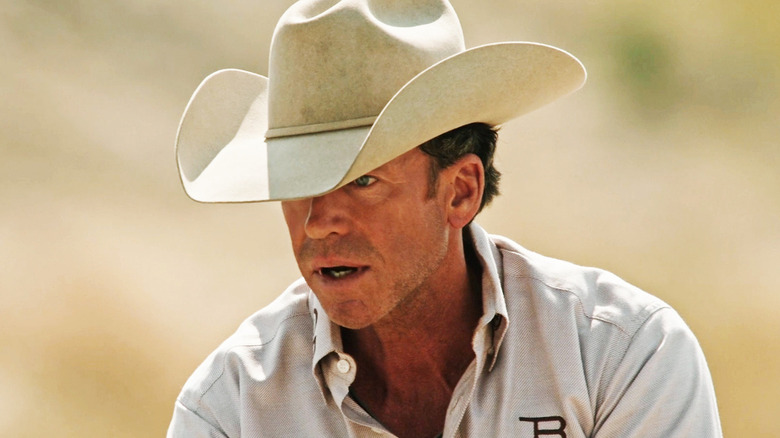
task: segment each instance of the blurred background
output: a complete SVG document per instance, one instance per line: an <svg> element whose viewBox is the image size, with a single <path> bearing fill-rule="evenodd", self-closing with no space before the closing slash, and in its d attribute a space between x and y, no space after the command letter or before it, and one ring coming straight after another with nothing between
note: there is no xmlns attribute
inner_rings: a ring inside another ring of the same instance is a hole
<svg viewBox="0 0 780 438"><path fill-rule="evenodd" d="M278 204L200 205L187 199L179 184L173 150L177 124L190 95L206 74L230 66L265 74L272 28L291 0L180 1L0 0L0 382L0 437L163 437L179 390L194 368L251 313L268 303L298 276ZM503 127L497 160L504 174L502 195L477 220L490 231L508 236L539 253L611 270L674 305L698 336L711 367L726 436L776 436L777 399L780 394L780 274L780 2L769 0L705 0L690 2L663 0L500 0L489 2L452 0L461 18L468 46L503 40L539 41L561 47L580 57L590 72L585 89Z"/></svg>

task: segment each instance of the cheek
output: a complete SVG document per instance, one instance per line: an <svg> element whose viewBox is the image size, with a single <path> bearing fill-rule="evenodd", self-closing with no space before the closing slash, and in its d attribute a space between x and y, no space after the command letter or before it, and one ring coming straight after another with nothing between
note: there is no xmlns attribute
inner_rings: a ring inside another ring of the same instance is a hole
<svg viewBox="0 0 780 438"><path fill-rule="evenodd" d="M448 234L445 220L440 209L431 203L422 207L412 215L408 213L396 218L394 231L386 234L394 236L393 243L395 250L402 262L415 263L417 259L429 257L439 258L442 246L446 246Z"/></svg>

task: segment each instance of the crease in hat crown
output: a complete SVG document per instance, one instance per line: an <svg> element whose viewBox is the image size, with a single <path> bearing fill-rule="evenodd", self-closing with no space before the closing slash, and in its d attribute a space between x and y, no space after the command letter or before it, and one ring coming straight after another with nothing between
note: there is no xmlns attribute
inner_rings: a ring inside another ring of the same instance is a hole
<svg viewBox="0 0 780 438"><path fill-rule="evenodd" d="M459 21L450 3L440 0L319 0L295 3L281 18L274 32L269 60L268 123L267 139L370 126L391 98L414 76L439 61L464 50L465 44Z"/></svg>

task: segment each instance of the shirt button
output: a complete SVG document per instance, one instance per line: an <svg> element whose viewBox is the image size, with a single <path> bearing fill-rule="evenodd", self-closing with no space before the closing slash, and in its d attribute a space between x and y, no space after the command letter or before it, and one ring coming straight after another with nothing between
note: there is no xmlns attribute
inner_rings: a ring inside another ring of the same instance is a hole
<svg viewBox="0 0 780 438"><path fill-rule="evenodd" d="M340 373L344 374L348 373L350 369L350 365L347 359L342 359L337 362L337 368Z"/></svg>

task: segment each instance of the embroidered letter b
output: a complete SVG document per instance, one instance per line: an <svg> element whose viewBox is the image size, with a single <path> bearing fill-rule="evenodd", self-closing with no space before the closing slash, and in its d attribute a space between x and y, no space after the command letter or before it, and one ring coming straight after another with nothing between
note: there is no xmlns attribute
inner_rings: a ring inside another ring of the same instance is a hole
<svg viewBox="0 0 780 438"><path fill-rule="evenodd" d="M566 438L567 436L565 432L566 422L561 416L550 416L548 417L519 417L520 422L532 422L534 426L534 438L538 438L542 436L557 436L562 438Z"/></svg>

